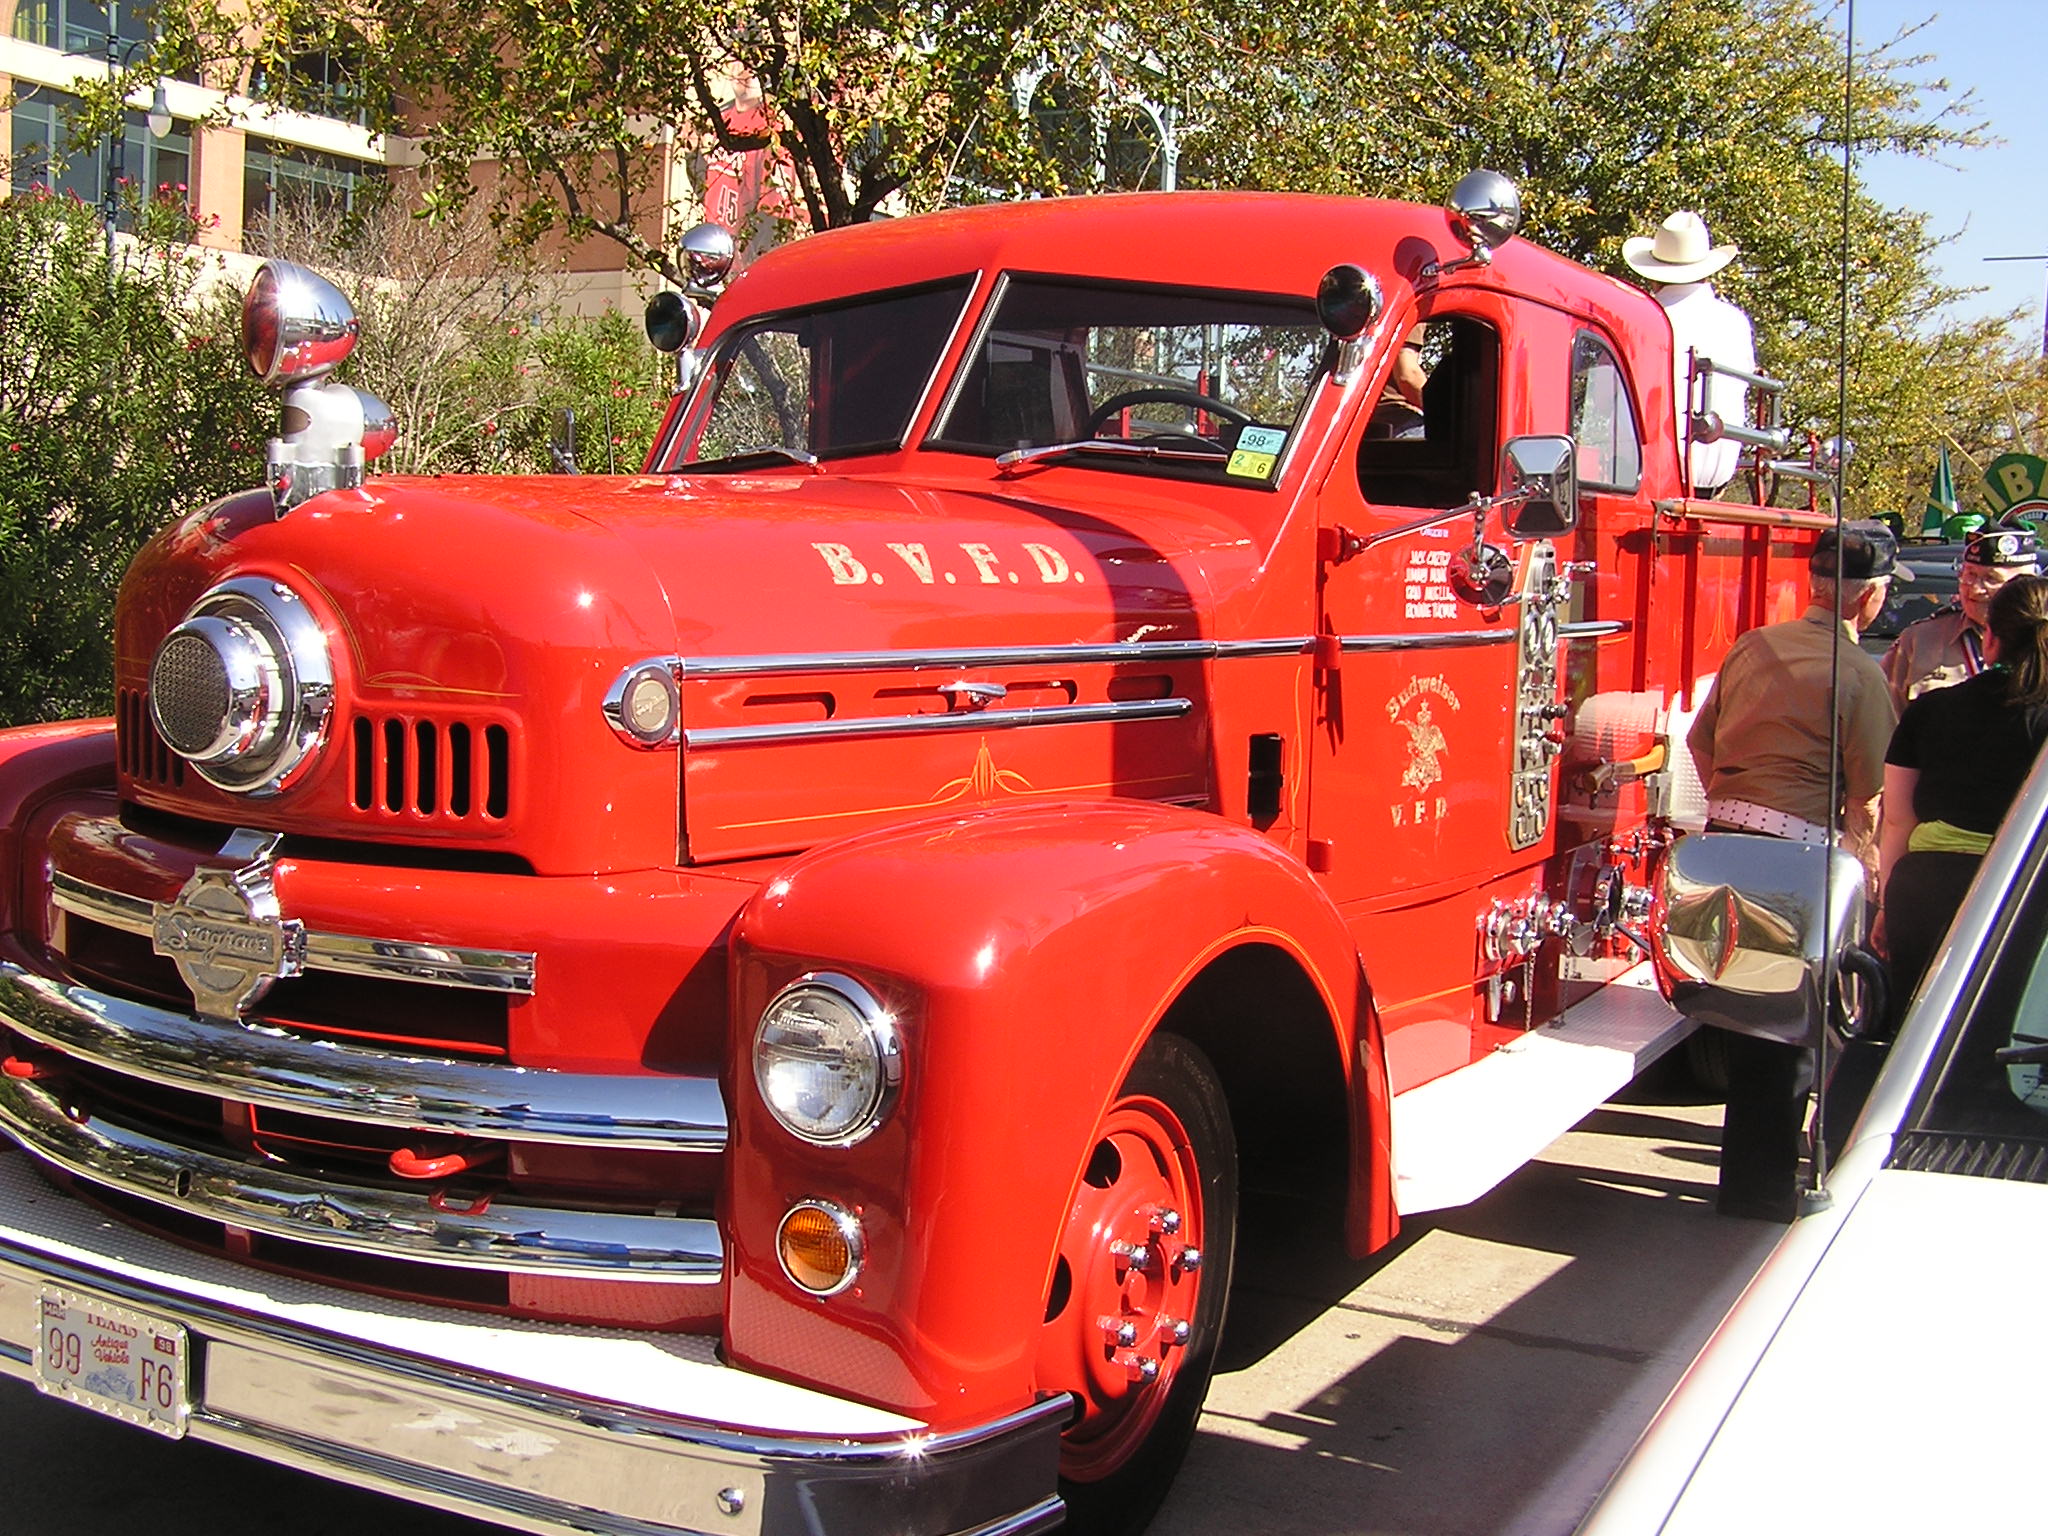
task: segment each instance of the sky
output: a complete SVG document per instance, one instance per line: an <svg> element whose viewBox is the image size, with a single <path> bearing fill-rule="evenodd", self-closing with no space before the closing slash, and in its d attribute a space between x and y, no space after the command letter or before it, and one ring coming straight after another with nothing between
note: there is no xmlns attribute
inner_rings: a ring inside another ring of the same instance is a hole
<svg viewBox="0 0 2048 1536"><path fill-rule="evenodd" d="M1854 0L1854 26L1858 47L1884 41L1905 27L1928 22L1902 51L1933 56L1917 77L1924 82L1945 77L1950 90L1926 93L1932 104L1975 90L1975 115L2001 143L1988 148L1947 154L1939 162L1895 156L1872 157L1858 164L1866 186L1880 202L1927 212L1931 234L1959 236L1936 255L1942 278L1952 286L1988 289L1958 304L1956 312L1970 316L2024 310L2014 332L2030 339L2042 337L2048 261L1986 261L1995 255L2048 256L2048 108L2044 108L2043 54L2048 51L2048 4L2041 0Z"/></svg>

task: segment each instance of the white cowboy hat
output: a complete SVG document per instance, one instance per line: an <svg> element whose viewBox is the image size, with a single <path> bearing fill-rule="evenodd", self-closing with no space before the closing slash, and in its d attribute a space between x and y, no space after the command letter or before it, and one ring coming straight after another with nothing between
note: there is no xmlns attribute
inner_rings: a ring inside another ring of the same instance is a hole
<svg viewBox="0 0 2048 1536"><path fill-rule="evenodd" d="M1702 281L1720 270L1738 253L1737 245L1713 246L1705 223L1696 213L1682 210L1669 215L1653 237L1632 237L1623 241L1623 260L1640 275L1658 282L1679 283Z"/></svg>

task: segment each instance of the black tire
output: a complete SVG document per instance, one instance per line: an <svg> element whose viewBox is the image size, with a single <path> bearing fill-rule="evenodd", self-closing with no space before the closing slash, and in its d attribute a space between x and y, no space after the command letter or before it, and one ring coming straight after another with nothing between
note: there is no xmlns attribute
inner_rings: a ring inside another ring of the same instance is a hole
<svg viewBox="0 0 2048 1536"><path fill-rule="evenodd" d="M1150 1522L1187 1453L1215 1364L1231 1284L1238 1206L1237 1150L1225 1096L1207 1056L1182 1037L1161 1033L1147 1043L1102 1121L1063 1238L1040 1356L1041 1387L1074 1393L1078 1411L1062 1438L1059 1489L1068 1506L1066 1529L1078 1536L1132 1536ZM1127 1318L1139 1336L1127 1348L1106 1334L1102 1317ZM1145 1266L1133 1269L1115 1251L1135 1245L1147 1249ZM1175 1321L1188 1324L1185 1343L1174 1342ZM1157 1365L1156 1377L1140 1379L1146 1359ZM1198 1262L1184 1264L1189 1248L1200 1249ZM1172 1209L1180 1221L1146 1214Z"/></svg>
<svg viewBox="0 0 2048 1536"><path fill-rule="evenodd" d="M1717 1097L1725 1097L1729 1089L1730 1077L1727 1040L1723 1031L1711 1026L1701 1026L1688 1036L1684 1045L1684 1059L1688 1073L1696 1087Z"/></svg>

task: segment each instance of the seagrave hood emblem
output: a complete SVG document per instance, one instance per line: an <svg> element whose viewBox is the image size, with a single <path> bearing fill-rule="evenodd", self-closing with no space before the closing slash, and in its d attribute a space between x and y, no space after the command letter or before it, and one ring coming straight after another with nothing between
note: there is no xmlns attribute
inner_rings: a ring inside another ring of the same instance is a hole
<svg viewBox="0 0 2048 1536"><path fill-rule="evenodd" d="M199 1014L237 1021L277 980L301 974L305 956L305 931L301 921L282 919L272 877L277 835L237 831L221 850L224 857L247 861L232 869L202 869L191 876L172 903L156 905L152 930L153 951L172 960L192 993Z"/></svg>

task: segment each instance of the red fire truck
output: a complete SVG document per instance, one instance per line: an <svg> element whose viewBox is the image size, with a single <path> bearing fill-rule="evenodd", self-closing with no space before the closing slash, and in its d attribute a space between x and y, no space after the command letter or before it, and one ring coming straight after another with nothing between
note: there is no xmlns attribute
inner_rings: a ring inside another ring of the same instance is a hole
<svg viewBox="0 0 2048 1536"><path fill-rule="evenodd" d="M720 294L641 474L407 479L365 472L393 429L380 405L330 377L357 333L341 295L303 269L267 267L244 310L251 366L285 391L268 484L179 518L139 554L118 595L116 717L0 733L0 1348L0 1368L94 1410L535 1532L1015 1532L1142 1527L1193 1435L1227 1301L1239 1210L1262 1189L1320 1187L1361 1255L1413 1214L1480 1195L1684 1034L1650 971L1653 868L1697 788L1676 740L1736 632L1798 611L1814 514L1689 496L1674 438L1672 332L1647 295L1515 238L1515 189L1481 173L1444 208L1282 195L1137 195L971 209L828 233L768 254Z"/></svg>

